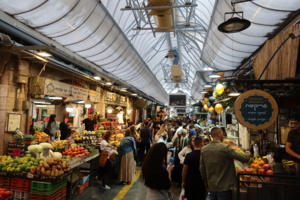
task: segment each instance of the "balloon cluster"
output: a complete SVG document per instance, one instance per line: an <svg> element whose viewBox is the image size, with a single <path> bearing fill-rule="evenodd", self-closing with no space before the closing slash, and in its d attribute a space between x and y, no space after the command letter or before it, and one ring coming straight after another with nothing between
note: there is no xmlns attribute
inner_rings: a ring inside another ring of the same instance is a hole
<svg viewBox="0 0 300 200"><path fill-rule="evenodd" d="M214 86L210 89L206 89L206 93L202 94L203 99L202 103L204 110L205 110L211 113L215 111L216 112L219 114L223 111L223 106L220 104L219 103L214 106L214 107L212 106L217 97L223 94L223 93L229 86L227 82L222 83L222 81L221 80L217 80Z"/></svg>

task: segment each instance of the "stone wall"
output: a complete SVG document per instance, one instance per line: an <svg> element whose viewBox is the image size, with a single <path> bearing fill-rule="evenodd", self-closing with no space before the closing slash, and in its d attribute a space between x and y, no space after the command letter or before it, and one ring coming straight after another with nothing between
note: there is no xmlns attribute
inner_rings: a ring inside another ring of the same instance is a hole
<svg viewBox="0 0 300 200"><path fill-rule="evenodd" d="M8 113L14 113L21 114L22 117L20 130L24 133L28 133L28 122L29 114L28 110L23 108L23 104L30 101L31 97L28 93L28 84L24 83L18 83L18 78L21 74L23 78L27 79L32 76L37 76L40 74L41 77L52 79L59 81L64 79L76 80L83 88L89 89L94 86L89 82L84 80L77 76L75 78L73 74L59 70L57 70L47 64L44 71L42 71L44 64L35 62L21 60L18 56L5 52L1 52L0 57L0 155L4 155L7 154L7 147L8 143L12 138L12 133L7 131ZM59 106L54 112L64 111L64 106ZM103 103L98 103L96 107L100 107L98 108L101 109ZM98 90L101 90L100 86Z"/></svg>

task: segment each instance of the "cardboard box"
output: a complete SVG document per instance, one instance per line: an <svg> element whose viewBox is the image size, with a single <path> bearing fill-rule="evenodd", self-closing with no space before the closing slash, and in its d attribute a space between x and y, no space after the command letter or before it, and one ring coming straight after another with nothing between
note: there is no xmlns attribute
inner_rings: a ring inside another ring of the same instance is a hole
<svg viewBox="0 0 300 200"><path fill-rule="evenodd" d="M90 175L86 175L88 176L83 176L81 179L80 183L81 185L85 184L85 183L90 181Z"/></svg>

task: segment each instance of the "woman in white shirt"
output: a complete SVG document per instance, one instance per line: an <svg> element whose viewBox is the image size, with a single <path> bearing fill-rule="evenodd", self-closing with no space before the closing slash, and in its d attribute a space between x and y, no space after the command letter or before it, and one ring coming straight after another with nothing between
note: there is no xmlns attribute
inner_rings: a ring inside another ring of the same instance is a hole
<svg viewBox="0 0 300 200"><path fill-rule="evenodd" d="M111 162L109 158L116 150L115 150L116 148L109 144L110 139L112 134L111 132L107 132L104 136L103 139L100 144L101 153L100 158L100 164L98 172L99 173L98 180L98 181L102 180L102 189L109 189L111 188L107 185L106 184L107 175L109 172L112 166L111 167ZM103 164L101 167L101 163L103 160Z"/></svg>
<svg viewBox="0 0 300 200"><path fill-rule="evenodd" d="M183 164L184 162L185 157L188 153L192 152L194 144L194 140L196 136L194 135L190 138L189 143L186 147L185 147L178 153L178 157L180 161L180 164Z"/></svg>

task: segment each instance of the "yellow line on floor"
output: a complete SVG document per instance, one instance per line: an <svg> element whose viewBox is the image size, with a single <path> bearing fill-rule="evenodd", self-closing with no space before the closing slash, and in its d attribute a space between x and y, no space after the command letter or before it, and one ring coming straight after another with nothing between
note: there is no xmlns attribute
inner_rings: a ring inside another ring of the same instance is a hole
<svg viewBox="0 0 300 200"><path fill-rule="evenodd" d="M130 185L125 185L119 192L115 197L113 200L122 200L126 194L130 189L136 181L137 181L141 174L141 169L139 169L135 175L134 179L131 183Z"/></svg>

